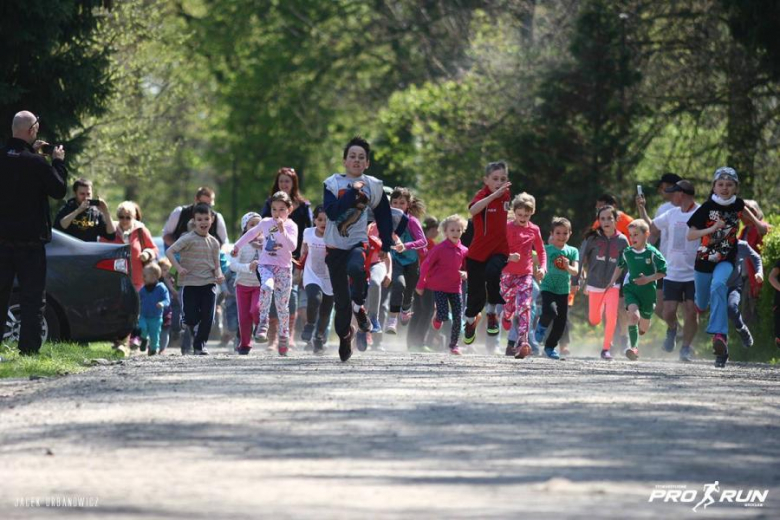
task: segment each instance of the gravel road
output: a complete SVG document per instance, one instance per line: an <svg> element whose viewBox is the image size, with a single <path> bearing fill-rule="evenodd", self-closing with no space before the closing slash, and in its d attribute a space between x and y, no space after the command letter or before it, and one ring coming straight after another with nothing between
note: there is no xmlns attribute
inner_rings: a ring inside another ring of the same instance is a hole
<svg viewBox="0 0 780 520"><path fill-rule="evenodd" d="M704 361L686 365L664 360L606 362L582 356L559 362L536 358L522 361L489 355L413 354L398 352L356 354L346 365L333 354L319 359L297 351L286 360L262 351L243 358L219 350L212 357L134 357L114 366L99 366L81 374L49 380L0 382L0 518L175 518L198 519L231 518L403 519L416 518L779 518L780 510L780 370L772 366L731 364L723 371ZM718 480L721 490L768 490L767 500L746 505L717 502L694 513L694 503L648 502L652 492L666 487L697 491L696 502L703 498L702 486Z"/></svg>

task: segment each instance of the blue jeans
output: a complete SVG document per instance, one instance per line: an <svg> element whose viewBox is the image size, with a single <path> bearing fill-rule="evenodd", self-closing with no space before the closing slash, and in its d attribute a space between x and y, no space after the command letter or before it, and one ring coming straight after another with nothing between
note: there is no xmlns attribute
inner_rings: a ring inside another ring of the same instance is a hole
<svg viewBox="0 0 780 520"><path fill-rule="evenodd" d="M695 271L694 275L695 291L695 303L698 309L703 311L710 307L709 321L706 332L710 334L728 334L728 311L727 300L728 290L727 283L734 268L730 262L723 261L716 266L713 273L706 273Z"/></svg>

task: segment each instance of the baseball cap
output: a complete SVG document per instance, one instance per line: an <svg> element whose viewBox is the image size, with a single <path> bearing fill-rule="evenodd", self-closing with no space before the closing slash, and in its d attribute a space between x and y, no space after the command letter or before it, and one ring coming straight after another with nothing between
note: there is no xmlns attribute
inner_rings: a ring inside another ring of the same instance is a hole
<svg viewBox="0 0 780 520"><path fill-rule="evenodd" d="M692 196L695 195L695 189L692 183L686 180L680 180L664 190L666 193L681 192Z"/></svg>
<svg viewBox="0 0 780 520"><path fill-rule="evenodd" d="M732 181L736 183L739 183L738 173L733 168L729 167L720 167L714 172L713 182L723 179Z"/></svg>
<svg viewBox="0 0 780 520"><path fill-rule="evenodd" d="M670 184L675 184L683 179L679 175L672 173L664 173L661 177L657 183L656 187L660 187L660 185L664 183Z"/></svg>

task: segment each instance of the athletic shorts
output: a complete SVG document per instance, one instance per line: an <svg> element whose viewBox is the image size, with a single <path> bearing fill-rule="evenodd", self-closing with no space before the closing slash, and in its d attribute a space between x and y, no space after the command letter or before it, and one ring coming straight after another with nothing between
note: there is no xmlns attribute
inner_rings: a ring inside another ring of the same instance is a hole
<svg viewBox="0 0 780 520"><path fill-rule="evenodd" d="M624 284L624 297L626 310L630 305L635 304L639 309L640 317L644 319L651 319L653 315L656 303L656 295L655 290L647 286L637 286L630 283Z"/></svg>
<svg viewBox="0 0 780 520"><path fill-rule="evenodd" d="M688 301L693 301L695 296L695 285L694 281L676 282L677 281L666 280L664 284L663 291L664 300L667 301L683 302Z"/></svg>

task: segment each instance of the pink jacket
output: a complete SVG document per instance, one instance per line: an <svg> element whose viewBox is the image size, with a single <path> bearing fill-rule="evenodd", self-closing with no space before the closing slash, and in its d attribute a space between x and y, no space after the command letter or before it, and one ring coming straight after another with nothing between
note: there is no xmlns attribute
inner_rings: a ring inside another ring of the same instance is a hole
<svg viewBox="0 0 780 520"><path fill-rule="evenodd" d="M450 293L460 293L462 283L460 273L463 269L468 249L459 242L455 244L446 238L429 252L421 267L417 288Z"/></svg>
<svg viewBox="0 0 780 520"><path fill-rule="evenodd" d="M533 274L533 262L532 251L536 250L538 258L540 269L545 270L547 264L544 244L539 227L530 222L526 227L518 226L513 221L507 223L506 229L507 239L509 247L509 253L520 253L520 260L517 262L508 262L503 272L506 274L525 275Z"/></svg>

